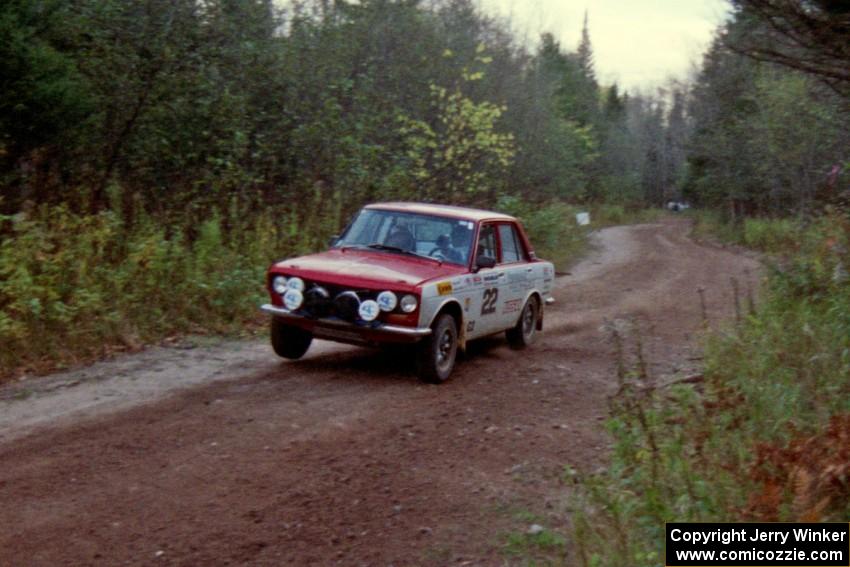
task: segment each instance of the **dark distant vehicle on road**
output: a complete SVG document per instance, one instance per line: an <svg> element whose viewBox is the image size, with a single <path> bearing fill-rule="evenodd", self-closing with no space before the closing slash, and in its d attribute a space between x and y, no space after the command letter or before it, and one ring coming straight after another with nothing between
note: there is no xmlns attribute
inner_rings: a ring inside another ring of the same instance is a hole
<svg viewBox="0 0 850 567"><path fill-rule="evenodd" d="M489 211L441 205L409 203L382 203L365 206L354 218L341 236L334 238L328 251L278 262L269 267L267 281L271 302L261 308L271 315L271 343L278 356L296 360L305 354L314 338L371 346L399 343L416 344L417 372L422 381L438 383L448 379L454 367L458 349L464 349L470 340L505 331L510 344L517 349L527 346L542 327L544 306L554 301L551 294L555 272L552 264L537 258L521 224L514 217Z"/></svg>

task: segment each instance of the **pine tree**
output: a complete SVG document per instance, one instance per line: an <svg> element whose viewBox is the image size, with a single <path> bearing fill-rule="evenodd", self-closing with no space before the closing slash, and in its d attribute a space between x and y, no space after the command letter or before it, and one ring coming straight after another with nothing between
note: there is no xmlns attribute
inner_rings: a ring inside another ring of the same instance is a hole
<svg viewBox="0 0 850 567"><path fill-rule="evenodd" d="M585 13L581 40L575 53L570 55L570 59L574 62L578 72L571 82L570 89L575 100L575 118L581 126L599 126L600 110L599 86L596 80L593 59L593 53L590 38L587 13Z"/></svg>
<svg viewBox="0 0 850 567"><path fill-rule="evenodd" d="M577 50L577 60L584 76L590 82L595 86L597 85L594 66L592 45L591 45L588 22L588 14L585 10L582 32L582 37Z"/></svg>
<svg viewBox="0 0 850 567"><path fill-rule="evenodd" d="M665 198L680 197L681 190L680 186L685 166L685 148L689 134L686 116L686 107L685 94L681 88L674 88L672 95L672 105L668 113L664 140L665 172L665 180L671 193L666 195Z"/></svg>

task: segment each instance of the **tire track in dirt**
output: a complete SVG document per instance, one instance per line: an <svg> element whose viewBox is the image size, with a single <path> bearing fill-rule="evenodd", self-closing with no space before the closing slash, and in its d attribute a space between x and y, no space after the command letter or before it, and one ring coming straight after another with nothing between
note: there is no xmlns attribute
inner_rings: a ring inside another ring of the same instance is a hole
<svg viewBox="0 0 850 567"><path fill-rule="evenodd" d="M503 564L504 533L526 530L530 513L551 529L565 528L568 491L559 480L564 464L588 471L604 465L608 442L601 427L614 381L612 353L604 323L634 317L645 332L645 343L655 376L688 370L702 321L696 287L705 286L710 316L717 321L733 312L728 278L758 271L756 262L744 256L699 246L687 239L688 224L679 218L657 224L610 228L597 233L597 250L559 281L558 302L546 312L545 330L531 350L512 352L501 337L477 342L449 382L438 387L421 385L414 379L407 352L375 352L328 344L298 362L277 362L269 347L247 344L237 359L227 355L230 344L146 359L134 376L159 363L167 374L195 376L182 391L166 380L160 388L134 399L132 395L75 413L72 406L20 425L0 420L0 500L0 565L225 565L392 565ZM0 415L57 407L39 402L51 396L97 396L97 387L122 388L105 370L99 378L35 393L31 399L0 401ZM15 390L5 389L0 398L15 398ZM66 376L48 380L60 385ZM205 375L217 381L203 385Z"/></svg>

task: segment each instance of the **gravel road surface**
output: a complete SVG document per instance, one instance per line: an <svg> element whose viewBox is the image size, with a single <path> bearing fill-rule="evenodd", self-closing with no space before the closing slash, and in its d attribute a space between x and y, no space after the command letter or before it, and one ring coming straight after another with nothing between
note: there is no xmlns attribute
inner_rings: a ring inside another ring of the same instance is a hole
<svg viewBox="0 0 850 567"><path fill-rule="evenodd" d="M758 263L751 257L691 242L687 220L671 218L655 224L608 228L596 233L594 250L557 283L557 303L546 310L545 330L528 351L512 351L501 336L474 343L448 383L436 387L418 383L406 351L374 351L318 341L302 361L279 361L265 341L224 342L187 348L155 348L67 373L5 385L0 393L0 566L119 565L504 565L517 561L504 553L506 534L526 531L532 522L558 531L567 528L569 487L561 479L564 465L589 472L605 466L608 447L603 421L616 379L610 328L615 324L629 337L639 332L654 380L664 380L698 371L702 313L696 288L703 286L712 325L734 313L730 276L745 290L758 276Z"/></svg>

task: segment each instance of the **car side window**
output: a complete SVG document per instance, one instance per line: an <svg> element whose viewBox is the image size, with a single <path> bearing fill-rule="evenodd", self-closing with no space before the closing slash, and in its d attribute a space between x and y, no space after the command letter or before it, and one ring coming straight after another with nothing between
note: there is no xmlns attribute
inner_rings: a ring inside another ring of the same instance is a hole
<svg viewBox="0 0 850 567"><path fill-rule="evenodd" d="M502 224L498 225L499 237L501 243L502 263L513 263L527 260L526 256L515 227L513 224Z"/></svg>
<svg viewBox="0 0 850 567"><path fill-rule="evenodd" d="M478 241L477 252L478 257L486 256L498 260L496 233L495 226L488 224L481 226L481 228Z"/></svg>

